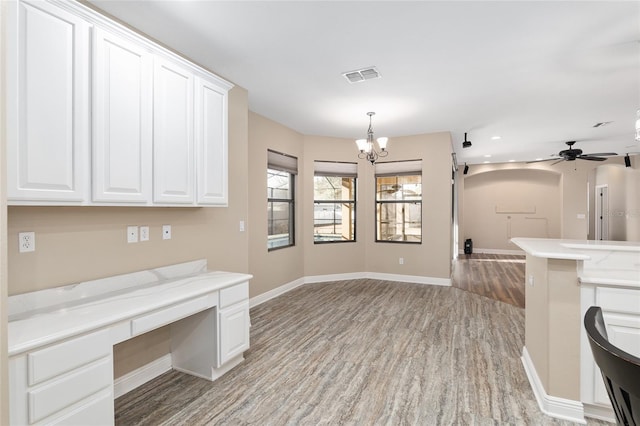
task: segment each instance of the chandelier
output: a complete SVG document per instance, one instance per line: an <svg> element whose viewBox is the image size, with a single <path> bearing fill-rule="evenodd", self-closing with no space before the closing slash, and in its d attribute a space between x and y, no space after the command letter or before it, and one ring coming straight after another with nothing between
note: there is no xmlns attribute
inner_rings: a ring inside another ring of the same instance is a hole
<svg viewBox="0 0 640 426"><path fill-rule="evenodd" d="M379 157L384 157L388 155L388 151L386 151L386 146L388 141L388 137L381 137L377 139L377 142L380 150L376 151L374 144L374 140L371 120L375 112L368 112L367 114L370 119L369 127L367 133L367 139L361 139L355 140L359 150L358 158L367 160L373 165Z"/></svg>

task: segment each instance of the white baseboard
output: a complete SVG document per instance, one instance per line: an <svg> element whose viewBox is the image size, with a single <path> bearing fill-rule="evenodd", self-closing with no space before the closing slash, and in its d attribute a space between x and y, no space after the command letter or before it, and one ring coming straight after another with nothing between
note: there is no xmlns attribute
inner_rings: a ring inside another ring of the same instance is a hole
<svg viewBox="0 0 640 426"><path fill-rule="evenodd" d="M355 279L361 279L365 278L365 274L360 272L355 273L348 273L338 274L320 275L310 276L304 277L304 282L305 284L325 282L338 281L350 280Z"/></svg>
<svg viewBox="0 0 640 426"><path fill-rule="evenodd" d="M584 413L585 417L597 419L605 421L616 424L615 414L611 406L606 406L591 404L584 403Z"/></svg>
<svg viewBox="0 0 640 426"><path fill-rule="evenodd" d="M451 279L408 275L392 274L368 272L359 272L355 273L350 273L309 276L300 278L254 297L250 299L250 307L252 308L276 297L286 293L302 285L306 284L357 279L374 279L403 282L433 285L446 286L451 286Z"/></svg>
<svg viewBox="0 0 640 426"><path fill-rule="evenodd" d="M547 415L559 419L572 421L581 424L587 424L584 415L584 408L582 402L552 396L547 394L534 366L526 347L523 347L522 355L521 359L529 381L541 411Z"/></svg>
<svg viewBox="0 0 640 426"><path fill-rule="evenodd" d="M520 250L498 249L478 248L474 248L473 253L483 254L487 254L510 255L523 255L527 254L524 251ZM459 254L464 254L464 250L459 250Z"/></svg>
<svg viewBox="0 0 640 426"><path fill-rule="evenodd" d="M305 282L304 278L300 278L293 281L261 294L250 299L250 308L254 307L283 294L294 289L299 286L304 284Z"/></svg>
<svg viewBox="0 0 640 426"><path fill-rule="evenodd" d="M169 353L157 359L114 380L114 398L117 398L125 394L164 373L172 369L172 361L171 354Z"/></svg>
<svg viewBox="0 0 640 426"><path fill-rule="evenodd" d="M451 286L451 278L440 278L419 276L381 273L368 272L364 274L363 278L376 279L380 280L393 281L412 283L433 285L444 286Z"/></svg>

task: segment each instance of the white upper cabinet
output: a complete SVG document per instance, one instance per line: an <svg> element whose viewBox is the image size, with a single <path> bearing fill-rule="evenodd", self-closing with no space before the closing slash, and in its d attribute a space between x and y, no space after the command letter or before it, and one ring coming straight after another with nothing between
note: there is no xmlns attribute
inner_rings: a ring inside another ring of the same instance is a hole
<svg viewBox="0 0 640 426"><path fill-rule="evenodd" d="M10 204L21 204L25 201L43 204L50 202L78 204L85 200L88 186L86 144L89 138L88 115L88 26L84 20L45 2L8 2L7 37L7 163L8 199Z"/></svg>
<svg viewBox="0 0 640 426"><path fill-rule="evenodd" d="M197 167L197 204L205 204L225 206L228 204L228 144L227 131L228 115L227 108L228 102L227 97L228 88L199 77L196 80L195 128L196 133Z"/></svg>
<svg viewBox="0 0 640 426"><path fill-rule="evenodd" d="M124 38L116 36L97 27L94 32L93 55L93 128L92 148L93 202L136 202L145 203L151 200L152 140L152 55L148 50Z"/></svg>
<svg viewBox="0 0 640 426"><path fill-rule="evenodd" d="M9 205L32 205L227 206L227 125L228 92L231 84L77 2L17 0L7 2L6 72L7 86L6 109L7 133L7 191Z"/></svg>
<svg viewBox="0 0 640 426"><path fill-rule="evenodd" d="M193 113L193 107L194 77L192 72L172 62L156 57L154 65L154 140L153 144L154 180L154 203L165 203L193 204L195 188L195 164L193 130L194 126Z"/></svg>

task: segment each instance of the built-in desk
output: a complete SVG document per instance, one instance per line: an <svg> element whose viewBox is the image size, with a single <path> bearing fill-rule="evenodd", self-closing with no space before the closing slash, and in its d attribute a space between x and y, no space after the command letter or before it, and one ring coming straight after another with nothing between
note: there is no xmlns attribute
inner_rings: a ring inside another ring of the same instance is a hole
<svg viewBox="0 0 640 426"><path fill-rule="evenodd" d="M203 378L214 380L241 362L245 351L249 346L249 296L248 285L251 275L207 270L206 261L202 260L9 297L8 302L9 313L8 336L10 391L10 421L12 425L35 424L114 424L113 391L113 345L163 326L171 325L171 356L173 368Z"/></svg>
<svg viewBox="0 0 640 426"><path fill-rule="evenodd" d="M594 362L583 325L584 314L590 306L601 306L610 341L630 353L640 355L640 244L629 242L565 240L526 238L515 238L511 240L526 252L525 329L525 345L522 358L529 380L542 410L552 416L584 423L584 416L613 420L613 413L598 370Z"/></svg>

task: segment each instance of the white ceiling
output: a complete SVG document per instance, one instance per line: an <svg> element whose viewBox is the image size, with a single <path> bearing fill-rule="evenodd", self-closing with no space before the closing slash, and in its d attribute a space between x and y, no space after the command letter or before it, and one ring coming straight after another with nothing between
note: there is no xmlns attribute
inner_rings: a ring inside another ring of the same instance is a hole
<svg viewBox="0 0 640 426"><path fill-rule="evenodd" d="M510 1L436 1L277 1L91 0L93 4L249 91L249 109L304 134L351 138L365 138L368 124L367 111L376 111L373 126L376 137L390 136L389 149L393 150L393 137L450 130L459 163L505 162L547 158L565 148L564 141L577 140L576 146L587 153L612 151L620 153L640 151L640 145L633 140L636 111L640 106L640 2L634 1ZM341 73L375 65L383 78L350 85ZM463 150L461 146L466 131L474 146ZM594 123L613 121L605 127L593 128Z"/></svg>

